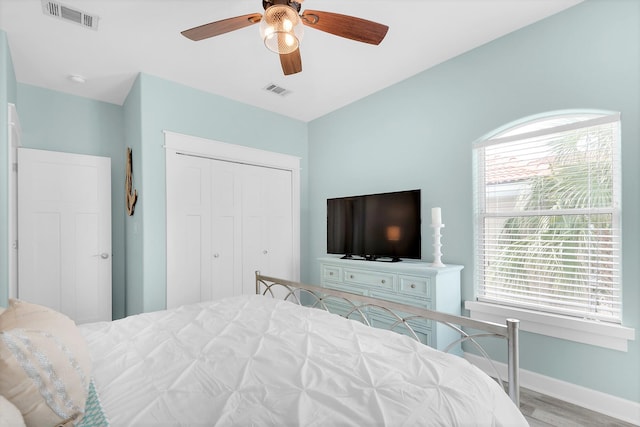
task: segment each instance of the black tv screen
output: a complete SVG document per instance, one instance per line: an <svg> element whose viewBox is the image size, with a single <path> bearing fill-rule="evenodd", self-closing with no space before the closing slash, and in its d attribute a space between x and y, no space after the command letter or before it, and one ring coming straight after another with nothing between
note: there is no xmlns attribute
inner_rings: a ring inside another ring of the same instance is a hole
<svg viewBox="0 0 640 427"><path fill-rule="evenodd" d="M347 258L358 257L369 260L383 260L398 261L402 258L421 259L421 199L420 190L404 191L327 199L327 253L332 254L342 254Z"/></svg>

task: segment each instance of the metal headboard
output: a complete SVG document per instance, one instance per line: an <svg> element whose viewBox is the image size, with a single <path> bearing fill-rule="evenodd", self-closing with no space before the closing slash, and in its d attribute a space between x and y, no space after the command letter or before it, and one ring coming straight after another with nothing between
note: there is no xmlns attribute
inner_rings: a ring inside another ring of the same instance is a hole
<svg viewBox="0 0 640 427"><path fill-rule="evenodd" d="M295 303L325 310L331 312L328 301L339 300L349 307L345 313L339 313L342 317L353 318L371 326L367 314L367 309L374 308L384 311L395 320L388 329L396 331L403 327L411 337L420 341L410 322L419 319L432 320L459 332L460 338L450 343L443 351L447 352L463 342L470 342L489 363L495 372L496 381L504 388L504 383L498 370L485 350L475 339L483 337L496 337L507 341L508 362L507 377L507 392L512 401L519 407L520 396L519 385L519 320L507 319L505 325L488 322L388 301L376 298L281 279L262 275L256 271L256 294L275 297ZM301 295L309 295L302 304ZM464 328L481 332L468 332Z"/></svg>

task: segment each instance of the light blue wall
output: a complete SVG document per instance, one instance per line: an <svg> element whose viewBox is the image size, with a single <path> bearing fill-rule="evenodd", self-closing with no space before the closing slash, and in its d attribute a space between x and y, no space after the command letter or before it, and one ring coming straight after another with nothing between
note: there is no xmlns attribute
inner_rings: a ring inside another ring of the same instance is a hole
<svg viewBox="0 0 640 427"><path fill-rule="evenodd" d="M18 84L18 112L22 129L22 147L108 157L111 159L112 214L112 280L113 284L112 297L113 318L124 317L125 285L124 218L125 214L124 199L124 168L125 150L122 107L116 105L83 98L24 84Z"/></svg>
<svg viewBox="0 0 640 427"><path fill-rule="evenodd" d="M125 105L128 114L138 108L140 112L140 127L134 124L126 129L133 134L126 139L135 141L139 131L140 149L137 157L141 162L137 167L135 183L140 195L135 215L131 220L138 233L132 241L136 252L134 257L127 256L127 269L136 269L135 277L142 281L127 282L127 291L142 298L127 305L127 313L164 309L166 302L165 162L163 129L170 131L297 156L301 158L301 202L304 214L307 201L307 127L305 123L214 95L148 75L142 73L134 86L135 91ZM303 258L306 238L306 233L302 232ZM306 231L307 223L303 220L301 228Z"/></svg>
<svg viewBox="0 0 640 427"><path fill-rule="evenodd" d="M8 241L9 237L8 216L8 180L10 172L8 166L9 157L8 144L8 103L17 104L16 87L16 78L5 32L0 29L0 190L0 306L6 306L8 302L9 280L9 264L8 260L9 254L9 249Z"/></svg>
<svg viewBox="0 0 640 427"><path fill-rule="evenodd" d="M320 276L319 267L314 260L326 251L326 198L335 196L418 188L422 189L423 207L423 258L432 260L432 242L429 213L432 206L442 206L444 262L465 265L462 276L463 299L473 299L473 245L472 142L496 128L523 117L552 110L590 108L622 112L623 196L623 264L624 324L640 332L640 220L639 118L640 114L640 2L628 0L588 0L580 5L483 46L310 123L309 127L310 225L310 281L317 282ZM634 401L640 401L640 337L631 343L627 353L523 333L521 366L526 369Z"/></svg>

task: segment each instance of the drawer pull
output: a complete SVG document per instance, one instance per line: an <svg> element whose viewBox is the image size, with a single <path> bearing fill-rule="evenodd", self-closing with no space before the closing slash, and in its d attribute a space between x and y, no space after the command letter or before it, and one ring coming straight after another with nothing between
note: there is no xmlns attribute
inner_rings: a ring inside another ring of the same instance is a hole
<svg viewBox="0 0 640 427"><path fill-rule="evenodd" d="M354 275L350 275L350 279L353 279L354 277Z"/></svg>
<svg viewBox="0 0 640 427"><path fill-rule="evenodd" d="M329 275L332 276L333 274L333 272L329 272Z"/></svg>
<svg viewBox="0 0 640 427"><path fill-rule="evenodd" d="M416 288L416 285L412 283L410 286L413 290L414 289Z"/></svg>
<svg viewBox="0 0 640 427"><path fill-rule="evenodd" d="M385 284L386 282L383 278L381 281L382 284Z"/></svg>

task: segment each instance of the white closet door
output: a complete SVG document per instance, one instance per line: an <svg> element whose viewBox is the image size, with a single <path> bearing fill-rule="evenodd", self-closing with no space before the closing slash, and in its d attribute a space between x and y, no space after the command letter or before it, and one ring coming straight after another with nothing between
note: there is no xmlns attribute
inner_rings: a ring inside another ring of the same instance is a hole
<svg viewBox="0 0 640 427"><path fill-rule="evenodd" d="M79 323L107 320L111 320L111 188L110 158L20 148L18 152L18 227L19 249L18 298L46 306L60 311Z"/></svg>
<svg viewBox="0 0 640 427"><path fill-rule="evenodd" d="M299 159L291 156L169 132L165 132L167 192L166 202L167 224L167 307L171 308L184 304L236 295L255 293L255 271L291 280L299 280Z"/></svg>
<svg viewBox="0 0 640 427"><path fill-rule="evenodd" d="M166 159L171 176L167 183L167 308L173 308L181 305L241 294L242 286L242 270L241 266L242 250L241 240L242 178L236 163L221 161L186 155L174 154Z"/></svg>
<svg viewBox="0 0 640 427"><path fill-rule="evenodd" d="M255 293L255 271L259 270L262 274L293 280L293 248L291 180L291 171L277 169L242 165L240 169L243 177L242 241L243 255L242 259L243 275L242 294L249 294Z"/></svg>
<svg viewBox="0 0 640 427"><path fill-rule="evenodd" d="M173 285L167 287L167 309L211 298L211 191L211 165L209 159L180 155L173 155L167 158L167 167L174 171L166 183L167 199L167 282Z"/></svg>
<svg viewBox="0 0 640 427"><path fill-rule="evenodd" d="M166 161L172 177L167 183L167 307L172 308L180 305L230 296L255 293L255 270L265 274L289 279L294 277L291 172L283 170L176 154Z"/></svg>
<svg viewBox="0 0 640 427"><path fill-rule="evenodd" d="M207 299L224 297L237 295L241 293L242 285L242 267L241 262L242 246L239 238L242 234L242 178L238 171L239 165L235 163L215 160L209 160L212 167L212 205L211 210L212 224L211 241L213 257L212 262L212 280L211 287L205 295Z"/></svg>

